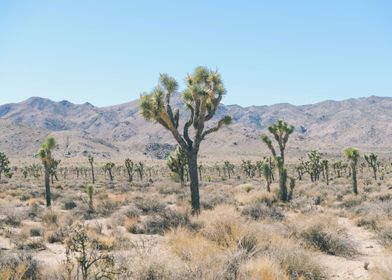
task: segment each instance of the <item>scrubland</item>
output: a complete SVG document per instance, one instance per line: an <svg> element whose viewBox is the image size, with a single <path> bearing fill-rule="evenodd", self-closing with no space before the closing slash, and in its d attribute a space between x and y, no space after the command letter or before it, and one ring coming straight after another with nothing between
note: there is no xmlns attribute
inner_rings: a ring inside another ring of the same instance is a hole
<svg viewBox="0 0 392 280"><path fill-rule="evenodd" d="M76 172L70 167L61 171L52 186L52 206L47 209L42 176L23 176L21 169L16 169L13 178L2 179L0 186L0 279L85 279L150 279L374 279L391 279L392 269L392 177L388 168L382 180L373 180L369 169L365 168L359 172L358 183L359 195L353 195L349 177L345 173L339 178L331 173L329 185L323 179L312 183L306 174L302 180L297 180L292 200L284 204L277 199L278 183L272 182L270 193L266 189L266 181L257 175L248 178L238 165L230 179L216 171L213 166L204 168L200 190L202 211L200 215L191 215L189 182L182 184L162 166L152 166L141 181L136 175L132 183L128 182L124 169L115 169L113 182L102 171L98 171L91 205L85 188L91 179L89 172Z"/></svg>

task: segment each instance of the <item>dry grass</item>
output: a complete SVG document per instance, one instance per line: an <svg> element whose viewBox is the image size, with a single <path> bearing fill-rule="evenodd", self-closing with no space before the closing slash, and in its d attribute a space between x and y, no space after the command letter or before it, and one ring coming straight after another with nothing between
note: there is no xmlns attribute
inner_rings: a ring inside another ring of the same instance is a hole
<svg viewBox="0 0 392 280"><path fill-rule="evenodd" d="M335 217L327 215L311 215L302 215L297 217L291 222L290 227L294 236L303 241L307 245L328 254L333 255L347 257L352 257L358 254L355 244L349 237L345 231L345 229L338 225Z"/></svg>
<svg viewBox="0 0 392 280"><path fill-rule="evenodd" d="M35 257L39 254L57 257L67 236L69 227L78 221L86 226L89 236L95 243L99 252L114 253L116 264L124 268L124 272L119 279L163 279L184 280L197 279L201 280L246 279L255 280L328 279L329 272L317 258L324 255L341 256L348 258L357 257L356 246L337 221L336 215L347 217L365 230L372 231L386 249L391 248L392 191L384 183L380 185L360 183L360 196L353 195L347 178L334 179L329 186L322 182L297 181L294 198L290 203L282 203L277 200L277 181L272 184L272 192L266 192L264 182L261 178L239 179L235 176L229 180L214 177L210 170L205 176L211 182L202 182L201 195L202 213L198 216L189 216L189 187L171 182L165 177L148 182L136 182L129 184L120 180L120 174L116 174L115 181L111 185L99 180L95 187L94 212L89 212L85 187L88 178L70 178L53 186L54 197L52 209L46 210L41 179L33 179L19 188L11 182L0 186L0 197L2 208L0 239L10 241L11 247L23 255L29 252ZM11 277L25 272L30 263L21 259L11 269L9 265L0 266L0 277ZM41 270L47 279L63 279L65 270L51 265L52 271ZM388 267L370 269L374 279L385 279L389 272ZM42 267L48 266L52 260L48 256ZM7 263L4 259L0 259L0 264Z"/></svg>

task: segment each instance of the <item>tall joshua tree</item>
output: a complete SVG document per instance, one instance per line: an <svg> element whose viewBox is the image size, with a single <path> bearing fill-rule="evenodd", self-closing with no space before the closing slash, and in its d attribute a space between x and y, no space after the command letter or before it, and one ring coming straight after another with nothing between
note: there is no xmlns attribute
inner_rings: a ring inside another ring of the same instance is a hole
<svg viewBox="0 0 392 280"><path fill-rule="evenodd" d="M94 165L94 157L90 155L89 154L88 159L91 169L92 183L93 184L95 184L95 180Z"/></svg>
<svg viewBox="0 0 392 280"><path fill-rule="evenodd" d="M56 146L56 143L54 138L50 136L46 138L46 139L42 145L40 150L39 151L39 155L43 164L44 168L45 178L45 186L46 202L46 206L49 207L51 206L51 197L50 182L50 178L52 167L55 161L53 157L52 152Z"/></svg>
<svg viewBox="0 0 392 280"><path fill-rule="evenodd" d="M180 132L180 114L178 109L173 110L170 104L170 98L178 90L178 85L175 79L165 74L161 74L159 85L149 94L141 96L141 106L142 114L145 119L159 123L171 133L180 146L185 152L187 156L190 178L191 200L193 213L200 213L200 207L198 169L198 155L201 143L208 135L219 130L223 125L227 125L231 123L231 117L225 116L218 121L214 126L207 128L206 123L212 119L216 112L223 96L226 92L220 75L217 71L213 71L203 67L197 67L192 74L188 75L186 79L186 88L182 94L183 99L186 108L189 112L188 118L182 127L183 133ZM193 130L192 137L189 130L192 126Z"/></svg>
<svg viewBox="0 0 392 280"><path fill-rule="evenodd" d="M378 160L378 156L376 154L372 153L368 155L364 155L364 157L365 161L369 164L367 165L372 168L373 172L373 176L376 181L377 179L377 168L379 163Z"/></svg>
<svg viewBox="0 0 392 280"><path fill-rule="evenodd" d="M279 151L278 155L272 143L272 140L265 134L261 136L262 141L267 145L276 161L278 169L279 177L279 197L281 201L288 201L287 182L287 170L285 167L285 153L286 145L288 141L290 134L292 134L294 130L293 126L279 119L276 123L268 127L269 132L273 135L278 145Z"/></svg>
<svg viewBox="0 0 392 280"><path fill-rule="evenodd" d="M351 170L352 184L353 188L353 192L356 194L358 194L357 183L357 166L360 155L359 150L355 148L349 147L351 148L348 148L344 151L345 155L348 160L350 164Z"/></svg>

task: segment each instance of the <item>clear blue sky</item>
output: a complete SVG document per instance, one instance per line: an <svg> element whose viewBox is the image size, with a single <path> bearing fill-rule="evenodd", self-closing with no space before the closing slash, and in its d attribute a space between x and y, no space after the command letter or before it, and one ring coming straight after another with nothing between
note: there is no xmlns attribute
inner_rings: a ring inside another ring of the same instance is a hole
<svg viewBox="0 0 392 280"><path fill-rule="evenodd" d="M1 0L0 5L0 103L17 102L32 96L40 96L58 100L66 99L76 103L90 102L98 106L112 105L136 99L142 91L148 91L156 85L159 73L166 72L181 80L196 66L201 65L220 69L228 92L224 104L259 105L286 102L297 104L306 104L328 99L340 99L373 95L392 96L392 1L309 1L110 1L88 0L78 1L30 1Z"/></svg>

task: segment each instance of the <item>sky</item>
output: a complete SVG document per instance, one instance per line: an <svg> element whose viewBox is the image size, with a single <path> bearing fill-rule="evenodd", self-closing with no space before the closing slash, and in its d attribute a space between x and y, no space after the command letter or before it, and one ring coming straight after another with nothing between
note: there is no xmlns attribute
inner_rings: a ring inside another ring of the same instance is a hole
<svg viewBox="0 0 392 280"><path fill-rule="evenodd" d="M374 95L392 97L392 1L331 0L325 1L225 1L221 0L177 1L141 1L65 0L47 1L0 0L0 104L18 102L33 96L47 97L57 101L66 100L76 103L89 102L97 106L107 106L131 101L139 97L141 93L150 91L158 82L159 73L168 73L179 81L182 89L185 76L200 64L220 71L228 93L223 100L224 104L263 105L286 102L294 104L308 104L330 99L337 100Z"/></svg>

